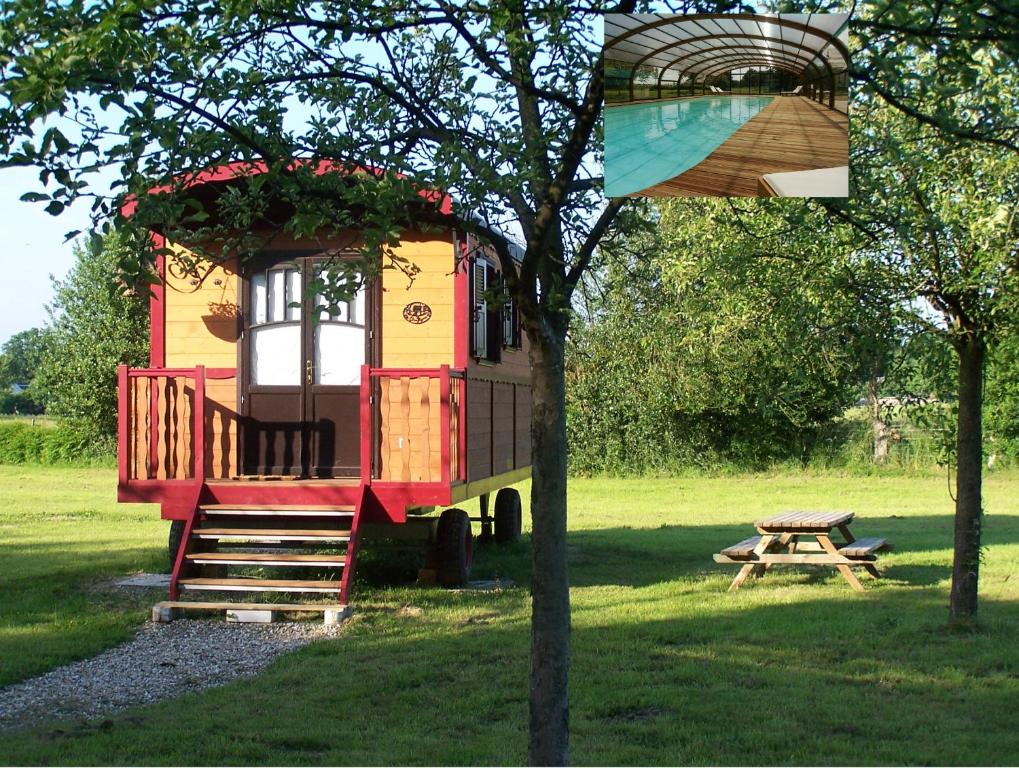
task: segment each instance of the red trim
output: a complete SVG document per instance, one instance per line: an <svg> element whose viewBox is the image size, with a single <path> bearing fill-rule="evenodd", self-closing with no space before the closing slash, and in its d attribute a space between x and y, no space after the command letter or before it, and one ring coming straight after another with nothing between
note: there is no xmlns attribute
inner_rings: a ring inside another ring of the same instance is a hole
<svg viewBox="0 0 1019 768"><path fill-rule="evenodd" d="M165 262L163 254L156 254L156 268L159 279L151 288L150 305L150 348L149 363L151 367L161 367L165 365ZM151 233L153 249L159 250L165 247L165 239L162 235Z"/></svg>
<svg viewBox="0 0 1019 768"><path fill-rule="evenodd" d="M451 375L457 376L463 376L465 372L462 370L455 370L446 365L438 368L392 368L388 367L378 368L370 368L370 375L375 376L398 377L420 377L439 378L443 368L449 369Z"/></svg>
<svg viewBox="0 0 1019 768"><path fill-rule="evenodd" d="M469 277L470 271L467 259L469 250L467 238L470 236L465 234L462 241L455 237L454 240L460 252L455 254L454 297L453 307L454 315L454 367L459 368L466 368L468 364L469 352L469 319L470 315L469 298Z"/></svg>
<svg viewBox="0 0 1019 768"><path fill-rule="evenodd" d="M198 368L170 368L157 367L153 368L130 368L127 375L132 378L140 378L158 376L164 376L169 377L182 376L195 377ZM205 378L221 380L235 378L237 374L236 368L205 368Z"/></svg>
<svg viewBox="0 0 1019 768"><path fill-rule="evenodd" d="M119 484L123 485L128 482L129 472L129 457L130 423L128 416L129 404L129 389L128 366L119 364L118 369L118 474Z"/></svg>
<svg viewBox="0 0 1019 768"><path fill-rule="evenodd" d="M200 484L204 484L206 475L205 468L205 371L204 366L200 365L195 368L194 376L195 380L195 402L193 418L193 433L192 437L194 464L193 478Z"/></svg>
<svg viewBox="0 0 1019 768"><path fill-rule="evenodd" d="M367 486L362 485L360 495L356 504L353 518L351 523L350 534L346 550L346 560L344 565L339 596L340 605L347 605L349 590L355 568L356 559L359 546L359 525L362 511L365 505L366 499L370 491Z"/></svg>
<svg viewBox="0 0 1019 768"><path fill-rule="evenodd" d="M444 483L387 482L381 483L377 481L372 484L371 488L390 520L395 523L406 522L406 508L421 506L447 506L451 503L452 493L451 485Z"/></svg>
<svg viewBox="0 0 1019 768"><path fill-rule="evenodd" d="M372 477L373 434L370 402L371 392L370 366L362 364L361 369L360 400L360 475L362 484L370 484Z"/></svg>
<svg viewBox="0 0 1019 768"><path fill-rule="evenodd" d="M467 410L467 403L468 381L465 373L460 389L459 410L459 475L458 480L466 482L467 478L467 435L468 431Z"/></svg>
<svg viewBox="0 0 1019 768"><path fill-rule="evenodd" d="M178 580L182 576L186 561L185 558L194 525L198 518L199 506L203 485L199 483L192 486L191 505L191 511L188 517L171 574L169 594L171 600L178 600Z"/></svg>
<svg viewBox="0 0 1019 768"><path fill-rule="evenodd" d="M225 181L268 173L268 165L264 162L237 161L201 171L178 175L176 179L183 182L185 188L205 184ZM345 164L329 160L308 160L298 159L292 161L286 168L290 170L314 163L314 175L338 172L350 175L363 174L370 174L380 178L386 176L387 170L369 166ZM453 209L451 196L435 189L425 188L418 190L418 195L427 201L437 203L440 213L451 216ZM137 197L129 196L121 206L121 215L129 219L137 209ZM151 195L173 191L173 185L165 184L152 187L146 193ZM395 178L406 179L406 174L395 172Z"/></svg>

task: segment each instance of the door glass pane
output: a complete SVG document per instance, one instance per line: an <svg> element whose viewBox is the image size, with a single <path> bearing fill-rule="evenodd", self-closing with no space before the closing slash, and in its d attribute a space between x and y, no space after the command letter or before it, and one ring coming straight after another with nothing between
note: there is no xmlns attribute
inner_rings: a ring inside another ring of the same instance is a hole
<svg viewBox="0 0 1019 768"><path fill-rule="evenodd" d="M363 327L331 322L321 322L315 330L315 383L320 384L345 386L350 385L356 386L360 384L360 369L365 361L365 335Z"/></svg>
<svg viewBox="0 0 1019 768"><path fill-rule="evenodd" d="M267 322L282 322L285 318L285 307L287 300L285 285L285 270L273 269L268 272L268 303Z"/></svg>
<svg viewBox="0 0 1019 768"><path fill-rule="evenodd" d="M268 385L301 385L301 324L273 324L251 329L251 384Z"/></svg>
<svg viewBox="0 0 1019 768"><path fill-rule="evenodd" d="M347 301L342 301L330 311L329 304L325 296L320 294L315 297L315 306L319 313L319 321L334 321L346 323L355 323L364 326L364 305L365 289L362 285L357 291L354 297ZM318 267L318 276L329 285L333 283L325 272L325 265L321 263ZM352 277L358 282L361 278L360 274L355 273Z"/></svg>
<svg viewBox="0 0 1019 768"><path fill-rule="evenodd" d="M251 324L255 325L266 323L267 317L266 276L264 272L258 272L252 277L251 284L251 312L250 316Z"/></svg>
<svg viewBox="0 0 1019 768"><path fill-rule="evenodd" d="M286 272L286 277L288 289L288 303L286 316L288 320L299 320L301 316L301 305L303 301L300 275L300 271L296 269L288 269Z"/></svg>

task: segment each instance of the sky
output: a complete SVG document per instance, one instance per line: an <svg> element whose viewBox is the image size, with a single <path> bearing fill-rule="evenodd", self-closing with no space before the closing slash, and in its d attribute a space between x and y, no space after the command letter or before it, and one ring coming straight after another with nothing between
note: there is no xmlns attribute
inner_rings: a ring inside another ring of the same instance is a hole
<svg viewBox="0 0 1019 768"><path fill-rule="evenodd" d="M64 234L73 229L89 230L88 202L80 202L56 218L43 211L45 204L20 202L19 198L26 191L41 191L37 170L20 168L0 168L0 228L5 244L0 253L0 346L16 333L46 324L48 317L45 306L54 297L50 275L63 279L73 263L72 243L64 241Z"/></svg>

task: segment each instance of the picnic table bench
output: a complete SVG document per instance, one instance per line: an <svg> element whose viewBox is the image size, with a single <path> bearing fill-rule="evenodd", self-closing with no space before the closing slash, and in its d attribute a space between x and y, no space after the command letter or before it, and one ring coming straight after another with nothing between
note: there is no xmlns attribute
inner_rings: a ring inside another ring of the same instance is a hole
<svg viewBox="0 0 1019 768"><path fill-rule="evenodd" d="M760 578L772 565L813 565L834 566L855 591L864 591L852 568L862 567L875 578L881 577L875 565L877 552L892 550L891 546L885 539L875 537L856 539L849 530L854 512L822 512L785 512L755 523L758 534L721 550L713 559L720 563L739 563L742 567L730 586L729 591L736 591L751 574ZM832 541L832 532L836 528L844 540L840 542Z"/></svg>

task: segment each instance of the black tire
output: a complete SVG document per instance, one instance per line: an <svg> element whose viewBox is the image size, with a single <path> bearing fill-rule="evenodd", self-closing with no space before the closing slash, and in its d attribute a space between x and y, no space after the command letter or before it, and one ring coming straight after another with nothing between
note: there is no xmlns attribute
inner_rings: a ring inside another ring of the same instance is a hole
<svg viewBox="0 0 1019 768"><path fill-rule="evenodd" d="M170 524L168 539L168 551L169 567L171 572L175 564L177 556L184 533L185 527L185 521L181 520L173 520Z"/></svg>
<svg viewBox="0 0 1019 768"><path fill-rule="evenodd" d="M494 517L494 537L496 542L500 544L514 543L520 540L522 529L522 510L520 497L517 489L507 488L499 490L495 500Z"/></svg>
<svg viewBox="0 0 1019 768"><path fill-rule="evenodd" d="M443 510L439 518L436 534L436 573L438 582L445 587L458 587L466 585L469 579L473 553L473 539L469 517L465 511L457 508Z"/></svg>

